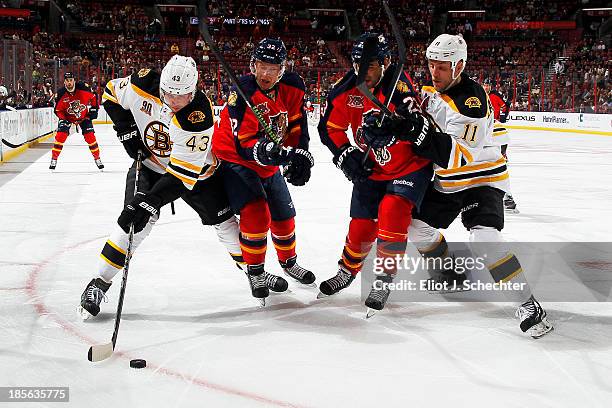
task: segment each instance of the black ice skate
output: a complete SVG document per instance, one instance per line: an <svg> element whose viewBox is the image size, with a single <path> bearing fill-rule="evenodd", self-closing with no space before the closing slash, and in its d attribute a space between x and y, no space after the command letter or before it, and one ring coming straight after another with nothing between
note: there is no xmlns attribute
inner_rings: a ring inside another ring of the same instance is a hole
<svg viewBox="0 0 612 408"><path fill-rule="evenodd" d="M333 277L329 279L322 282L319 287L320 292L317 296L318 299L333 295L349 286L355 278L355 276L351 274L351 272L347 270L340 264L337 274Z"/></svg>
<svg viewBox="0 0 612 408"><path fill-rule="evenodd" d="M296 261L297 257L295 256L291 258L284 262L280 261L281 266L285 274L295 280L305 285L309 285L314 287L315 285L313 284L316 278L314 274L310 271L300 266Z"/></svg>
<svg viewBox="0 0 612 408"><path fill-rule="evenodd" d="M272 274L264 271L264 280L266 285L268 289L274 292L285 292L288 288L288 282L283 277Z"/></svg>
<svg viewBox="0 0 612 408"><path fill-rule="evenodd" d="M102 159L95 159L95 163L98 168L98 169L103 170L105 166L104 165L101 160Z"/></svg>
<svg viewBox="0 0 612 408"><path fill-rule="evenodd" d="M510 194L506 194L504 198L504 208L506 213L514 214L518 214L520 212L519 211L515 202L512 195Z"/></svg>
<svg viewBox="0 0 612 408"><path fill-rule="evenodd" d="M84 320L97 316L100 310L100 304L103 299L106 303L106 294L112 283L107 283L101 278L94 278L87 285L81 297L81 302L78 310L81 316Z"/></svg>
<svg viewBox="0 0 612 408"><path fill-rule="evenodd" d="M538 338L553 330L553 326L546 318L547 314L546 312L532 295L529 299L518 308L516 312L516 317L520 319L520 329L530 335L534 338Z"/></svg>
<svg viewBox="0 0 612 408"><path fill-rule="evenodd" d="M51 161L49 167L50 170L55 170L55 169L57 165L57 160L55 159L51 159Z"/></svg>
<svg viewBox="0 0 612 408"><path fill-rule="evenodd" d="M372 286L372 288L365 302L366 307L368 308L366 314L366 319L370 318L378 311L383 310L387 301L391 291L386 284L392 283L394 276L385 274L383 275L378 275Z"/></svg>
<svg viewBox="0 0 612 408"><path fill-rule="evenodd" d="M261 306L265 306L265 298L269 296L269 289L266 284L265 278L264 265L247 265L247 276L251 288L252 296L258 299L261 305Z"/></svg>

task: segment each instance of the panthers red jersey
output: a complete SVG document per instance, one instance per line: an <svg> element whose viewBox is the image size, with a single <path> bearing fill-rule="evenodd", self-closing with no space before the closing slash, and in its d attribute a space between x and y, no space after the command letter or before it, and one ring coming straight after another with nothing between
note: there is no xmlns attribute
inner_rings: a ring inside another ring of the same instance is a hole
<svg viewBox="0 0 612 408"><path fill-rule="evenodd" d="M364 115L373 111L380 110L356 88L356 76L353 70L334 86L328 97L326 111L319 124L318 129L322 142L328 147L335 157L340 153L343 147L351 143L346 132L350 126L354 141L364 152L367 148L362 136L362 127ZM371 150L369 156L375 163L370 180L391 180L405 175L420 169L429 164L429 160L418 157L413 152L411 142L397 141L390 146ZM396 106L411 99L413 95L409 88L407 78L402 74L398 82L389 107L392 112ZM381 83L374 89L374 93L380 101L385 101L385 94L389 94L389 89L392 85L390 80L391 74L383 77ZM391 72L394 67L390 66L387 71Z"/></svg>
<svg viewBox="0 0 612 408"><path fill-rule="evenodd" d="M76 84L73 92L68 92L65 87L59 88L57 95L55 109L55 114L61 119L70 121L72 123L77 123L86 118L89 112L89 106L98 108L98 102L97 97L86 84L79 82Z"/></svg>
<svg viewBox="0 0 612 408"><path fill-rule="evenodd" d="M303 80L298 74L291 72L286 72L281 79L270 91L262 92L256 82L254 75L247 75L240 78L241 87L270 126L273 132L283 135L283 145L308 149L309 140L307 120L304 110L304 100L305 88ZM242 165L257 172L260 177L265 178L270 177L278 170L278 166L263 166L248 158L245 150L253 147L259 138L265 137L262 127L251 110L233 87L229 95L227 104L221 112L219 124L214 133L213 142L213 151L219 159Z"/></svg>

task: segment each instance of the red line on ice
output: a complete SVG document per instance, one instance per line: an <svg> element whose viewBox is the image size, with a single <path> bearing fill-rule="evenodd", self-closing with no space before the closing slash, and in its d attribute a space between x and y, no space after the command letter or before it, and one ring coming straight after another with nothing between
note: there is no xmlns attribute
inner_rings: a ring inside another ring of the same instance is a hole
<svg viewBox="0 0 612 408"><path fill-rule="evenodd" d="M66 247L50 256L41 262L35 264L28 277L25 288L26 293L30 299L32 305L38 314L50 318L59 325L62 329L80 339L85 343L89 345L100 343L80 332L77 327L65 320L46 306L42 297L37 291L37 285L39 277L44 270L51 261L58 258L66 252L100 239L94 238ZM221 392L227 394L240 397L276 406L285 407L294 407L298 408L302 406L284 401L272 399L249 392L210 382L201 378L194 378L188 379L190 374L176 371L163 367L152 364L147 361L147 369L153 369L156 373L160 373L173 378L181 380L186 380L196 385ZM115 351L114 354L126 360L135 358L124 352ZM85 361L85 350L82 357Z"/></svg>

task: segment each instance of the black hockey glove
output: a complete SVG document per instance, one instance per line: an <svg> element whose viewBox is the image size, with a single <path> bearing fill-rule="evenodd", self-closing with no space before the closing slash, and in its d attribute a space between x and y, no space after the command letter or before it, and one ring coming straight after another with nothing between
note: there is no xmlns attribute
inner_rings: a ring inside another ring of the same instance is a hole
<svg viewBox="0 0 612 408"><path fill-rule="evenodd" d="M151 155L150 151L145 147L142 141L140 133L136 123L133 123L128 126L120 130L115 127L117 133L117 137L130 157L135 160L137 159L138 151L141 150L145 158Z"/></svg>
<svg viewBox="0 0 612 408"><path fill-rule="evenodd" d="M293 148L289 147L280 146L274 142L260 138L253 147L253 159L259 164L263 166L279 166L288 164L294 156L295 152Z"/></svg>
<svg viewBox="0 0 612 408"><path fill-rule="evenodd" d="M392 145L396 140L392 127L393 122L391 118L385 116L383 121L379 125L382 115L380 112L371 112L366 114L364 118L362 127L364 142L373 149L377 149Z"/></svg>
<svg viewBox="0 0 612 408"><path fill-rule="evenodd" d="M120 227L127 233L129 232L132 222L134 226L134 233L138 233L143 230L151 217L159 214L162 199L154 195L146 194L142 192L138 192L132 201L126 205L124 209L121 213L117 221Z"/></svg>
<svg viewBox="0 0 612 408"><path fill-rule="evenodd" d="M98 108L96 107L89 107L88 113L88 117L92 120L97 119L98 115Z"/></svg>
<svg viewBox="0 0 612 408"><path fill-rule="evenodd" d="M285 167L283 175L289 183L295 186L303 186L309 181L311 174L311 169L315 163L312 155L308 150L297 148L289 164Z"/></svg>
<svg viewBox="0 0 612 408"><path fill-rule="evenodd" d="M405 116L394 115L391 126L393 133L399 140L411 142L416 145L419 146L429 137L435 132L435 126L429 119L421 113L417 112L412 112L408 113L405 113Z"/></svg>
<svg viewBox="0 0 612 408"><path fill-rule="evenodd" d="M365 181L372 174L374 163L369 157L362 166L363 157L366 154L354 146L346 145L334 159L333 161L336 166L343 171L347 178L354 183Z"/></svg>

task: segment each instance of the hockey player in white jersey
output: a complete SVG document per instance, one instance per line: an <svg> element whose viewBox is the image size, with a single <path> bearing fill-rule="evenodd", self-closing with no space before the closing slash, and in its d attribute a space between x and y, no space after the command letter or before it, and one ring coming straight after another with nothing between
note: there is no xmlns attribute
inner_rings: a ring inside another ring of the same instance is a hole
<svg viewBox="0 0 612 408"><path fill-rule="evenodd" d="M429 159L434 163L435 176L426 193L420 209L413 212L413 219L409 231L409 238L424 257L445 257L448 249L445 239L438 229L445 229L461 214L462 223L469 232L473 252L478 256L487 251L487 266L495 282L524 283L523 290L517 293L520 305L517 310L521 330L537 338L553 329L546 317L546 313L532 295L517 257L503 249L501 231L504 225L504 211L503 200L508 184L506 161L497 145L492 140L494 119L489 100L482 86L472 80L463 72L467 59L467 45L461 36L441 34L428 46L426 54L433 84L422 88L422 112L410 110L410 103L395 110L399 114L385 120L380 127L365 127L363 131L370 134L365 138L387 138L390 144L397 139L413 142L413 150L416 154ZM451 271L439 271L438 279L460 282L466 278ZM378 295L381 310L384 306L390 292L386 289Z"/></svg>
<svg viewBox="0 0 612 408"><path fill-rule="evenodd" d="M219 164L211 149L214 125L214 118L211 103L202 91L197 90L198 73L195 61L189 57L174 55L160 73L149 69L143 69L129 77L114 79L108 82L103 97L103 106L114 124L114 128L127 153L136 160L139 150L144 157L138 181L138 191L134 195L134 182L136 175L136 161L128 172L125 191L124 209L118 219L118 225L105 244L100 255L97 274L87 285L81 297L80 312L84 318L97 315L114 276L122 270L125 262L130 226L134 225L133 251L142 243L159 217L160 208L180 197L199 214L203 225L213 225L219 239L237 264L243 263L240 246L238 223L230 208L220 175L216 170ZM275 282L286 282L283 278L278 277Z"/></svg>

